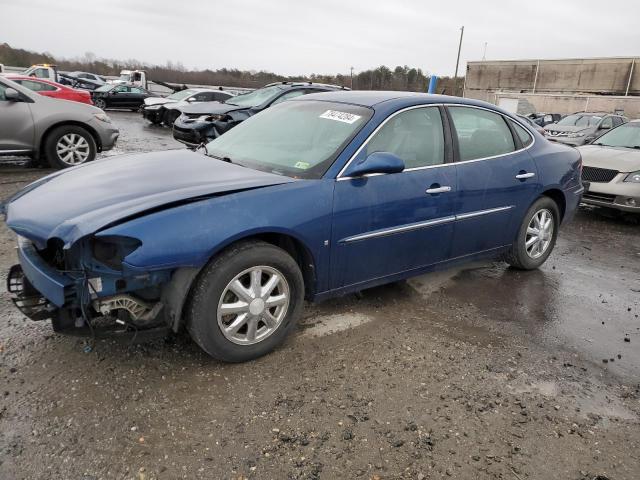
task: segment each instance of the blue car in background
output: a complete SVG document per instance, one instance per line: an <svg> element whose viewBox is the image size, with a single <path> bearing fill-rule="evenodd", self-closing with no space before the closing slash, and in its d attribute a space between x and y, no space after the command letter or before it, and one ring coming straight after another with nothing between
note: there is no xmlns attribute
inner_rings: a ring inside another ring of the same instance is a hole
<svg viewBox="0 0 640 480"><path fill-rule="evenodd" d="M109 158L50 175L26 187L5 204L6 224L19 235L19 265L12 267L8 280L16 305L32 319L52 318L55 331L93 333L107 318L136 331L158 327L185 328L208 354L225 361L245 361L264 355L281 343L300 317L304 299L318 301L481 258L503 258L513 266L525 270L538 268L551 254L561 225L572 217L582 195L580 154L576 149L549 142L521 120L487 103L460 98L404 92L337 92L306 95L280 104L250 118L197 152L176 150Z"/></svg>

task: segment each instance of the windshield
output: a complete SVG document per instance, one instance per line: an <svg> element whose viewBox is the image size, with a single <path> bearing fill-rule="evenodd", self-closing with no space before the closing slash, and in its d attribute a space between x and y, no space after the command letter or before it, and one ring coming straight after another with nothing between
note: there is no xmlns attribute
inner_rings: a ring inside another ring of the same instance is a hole
<svg viewBox="0 0 640 480"><path fill-rule="evenodd" d="M283 90L280 86L274 85L275 86L265 87L252 92L240 95L226 101L225 103L245 107L255 107L260 105L273 98Z"/></svg>
<svg viewBox="0 0 640 480"><path fill-rule="evenodd" d="M94 90L96 92L105 92L110 91L113 87L113 85L106 85L99 87Z"/></svg>
<svg viewBox="0 0 640 480"><path fill-rule="evenodd" d="M298 178L320 178L347 144L372 115L372 111L366 107L317 101L291 101L284 102L248 119L207 145L207 155L223 159L227 158L232 162L255 169Z"/></svg>
<svg viewBox="0 0 640 480"><path fill-rule="evenodd" d="M583 127L594 126L603 118L599 116L589 115L571 114L573 115L569 115L558 122L557 125L564 126L576 126Z"/></svg>
<svg viewBox="0 0 640 480"><path fill-rule="evenodd" d="M166 98L170 100L180 101L180 100L184 99L193 94L197 92L196 91L191 89L187 89L185 90L179 91L172 94L167 97Z"/></svg>
<svg viewBox="0 0 640 480"><path fill-rule="evenodd" d="M635 122L631 123L628 123L614 129L598 138L594 143L598 145L614 147L620 147L640 149L640 123Z"/></svg>

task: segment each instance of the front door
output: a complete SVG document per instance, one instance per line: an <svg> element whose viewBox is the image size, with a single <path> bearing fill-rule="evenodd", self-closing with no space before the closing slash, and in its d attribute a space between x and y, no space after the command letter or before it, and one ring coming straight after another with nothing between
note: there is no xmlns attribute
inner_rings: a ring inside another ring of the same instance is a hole
<svg viewBox="0 0 640 480"><path fill-rule="evenodd" d="M20 102L6 100L4 92L8 87L0 82L0 152L6 153L10 151L18 153L27 152L33 150L34 134L34 124L30 108L30 103L22 101Z"/></svg>
<svg viewBox="0 0 640 480"><path fill-rule="evenodd" d="M450 106L448 110L452 123L452 134L457 147L458 194L455 232L452 250L453 258L489 250L513 243L524 214L535 199L539 188L536 165L526 148L533 140L532 136L516 123L502 115L485 109L461 106Z"/></svg>
<svg viewBox="0 0 640 480"><path fill-rule="evenodd" d="M331 288L355 285L416 269L447 259L453 234L455 193L457 188L455 164L444 162L448 158L449 146L445 144L441 111L437 105L408 109L390 117L361 150L357 157L379 151L394 153L405 161L405 170L401 173L337 179L334 192L334 207L332 237L332 259Z"/></svg>

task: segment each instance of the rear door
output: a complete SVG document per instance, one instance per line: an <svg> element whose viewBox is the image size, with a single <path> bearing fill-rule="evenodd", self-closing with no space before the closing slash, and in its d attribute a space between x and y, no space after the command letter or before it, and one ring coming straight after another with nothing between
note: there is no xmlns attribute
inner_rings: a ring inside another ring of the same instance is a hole
<svg viewBox="0 0 640 480"><path fill-rule="evenodd" d="M331 283L333 288L359 284L406 272L448 259L453 235L454 207L456 188L456 165L446 162L450 158L442 118L442 110L436 106L422 106L403 111L391 116L377 131L355 157L354 161L377 151L392 152L404 160L406 169L400 173L353 178L339 177L335 184L332 236L332 266Z"/></svg>
<svg viewBox="0 0 640 480"><path fill-rule="evenodd" d="M448 106L448 111L456 151L458 187L455 230L452 249L453 258L489 250L513 243L524 214L536 197L539 190L537 167L528 150L534 139L524 128L501 114L484 108L467 106Z"/></svg>
<svg viewBox="0 0 640 480"><path fill-rule="evenodd" d="M29 152L33 149L34 135L34 124L29 102L16 102L6 100L5 95L6 85L0 82L0 153L7 154L11 152L16 154Z"/></svg>

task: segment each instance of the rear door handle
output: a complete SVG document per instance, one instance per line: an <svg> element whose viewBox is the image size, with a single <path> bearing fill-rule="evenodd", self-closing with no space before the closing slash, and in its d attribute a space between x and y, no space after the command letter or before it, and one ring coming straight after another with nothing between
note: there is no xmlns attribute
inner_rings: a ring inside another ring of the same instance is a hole
<svg viewBox="0 0 640 480"><path fill-rule="evenodd" d="M515 176L516 179L526 179L531 178L535 176L535 173L530 172L528 173L521 173Z"/></svg>
<svg viewBox="0 0 640 480"><path fill-rule="evenodd" d="M441 193L450 192L452 187L448 186L440 186L442 187L431 188L427 189L426 192L428 194L437 194Z"/></svg>

